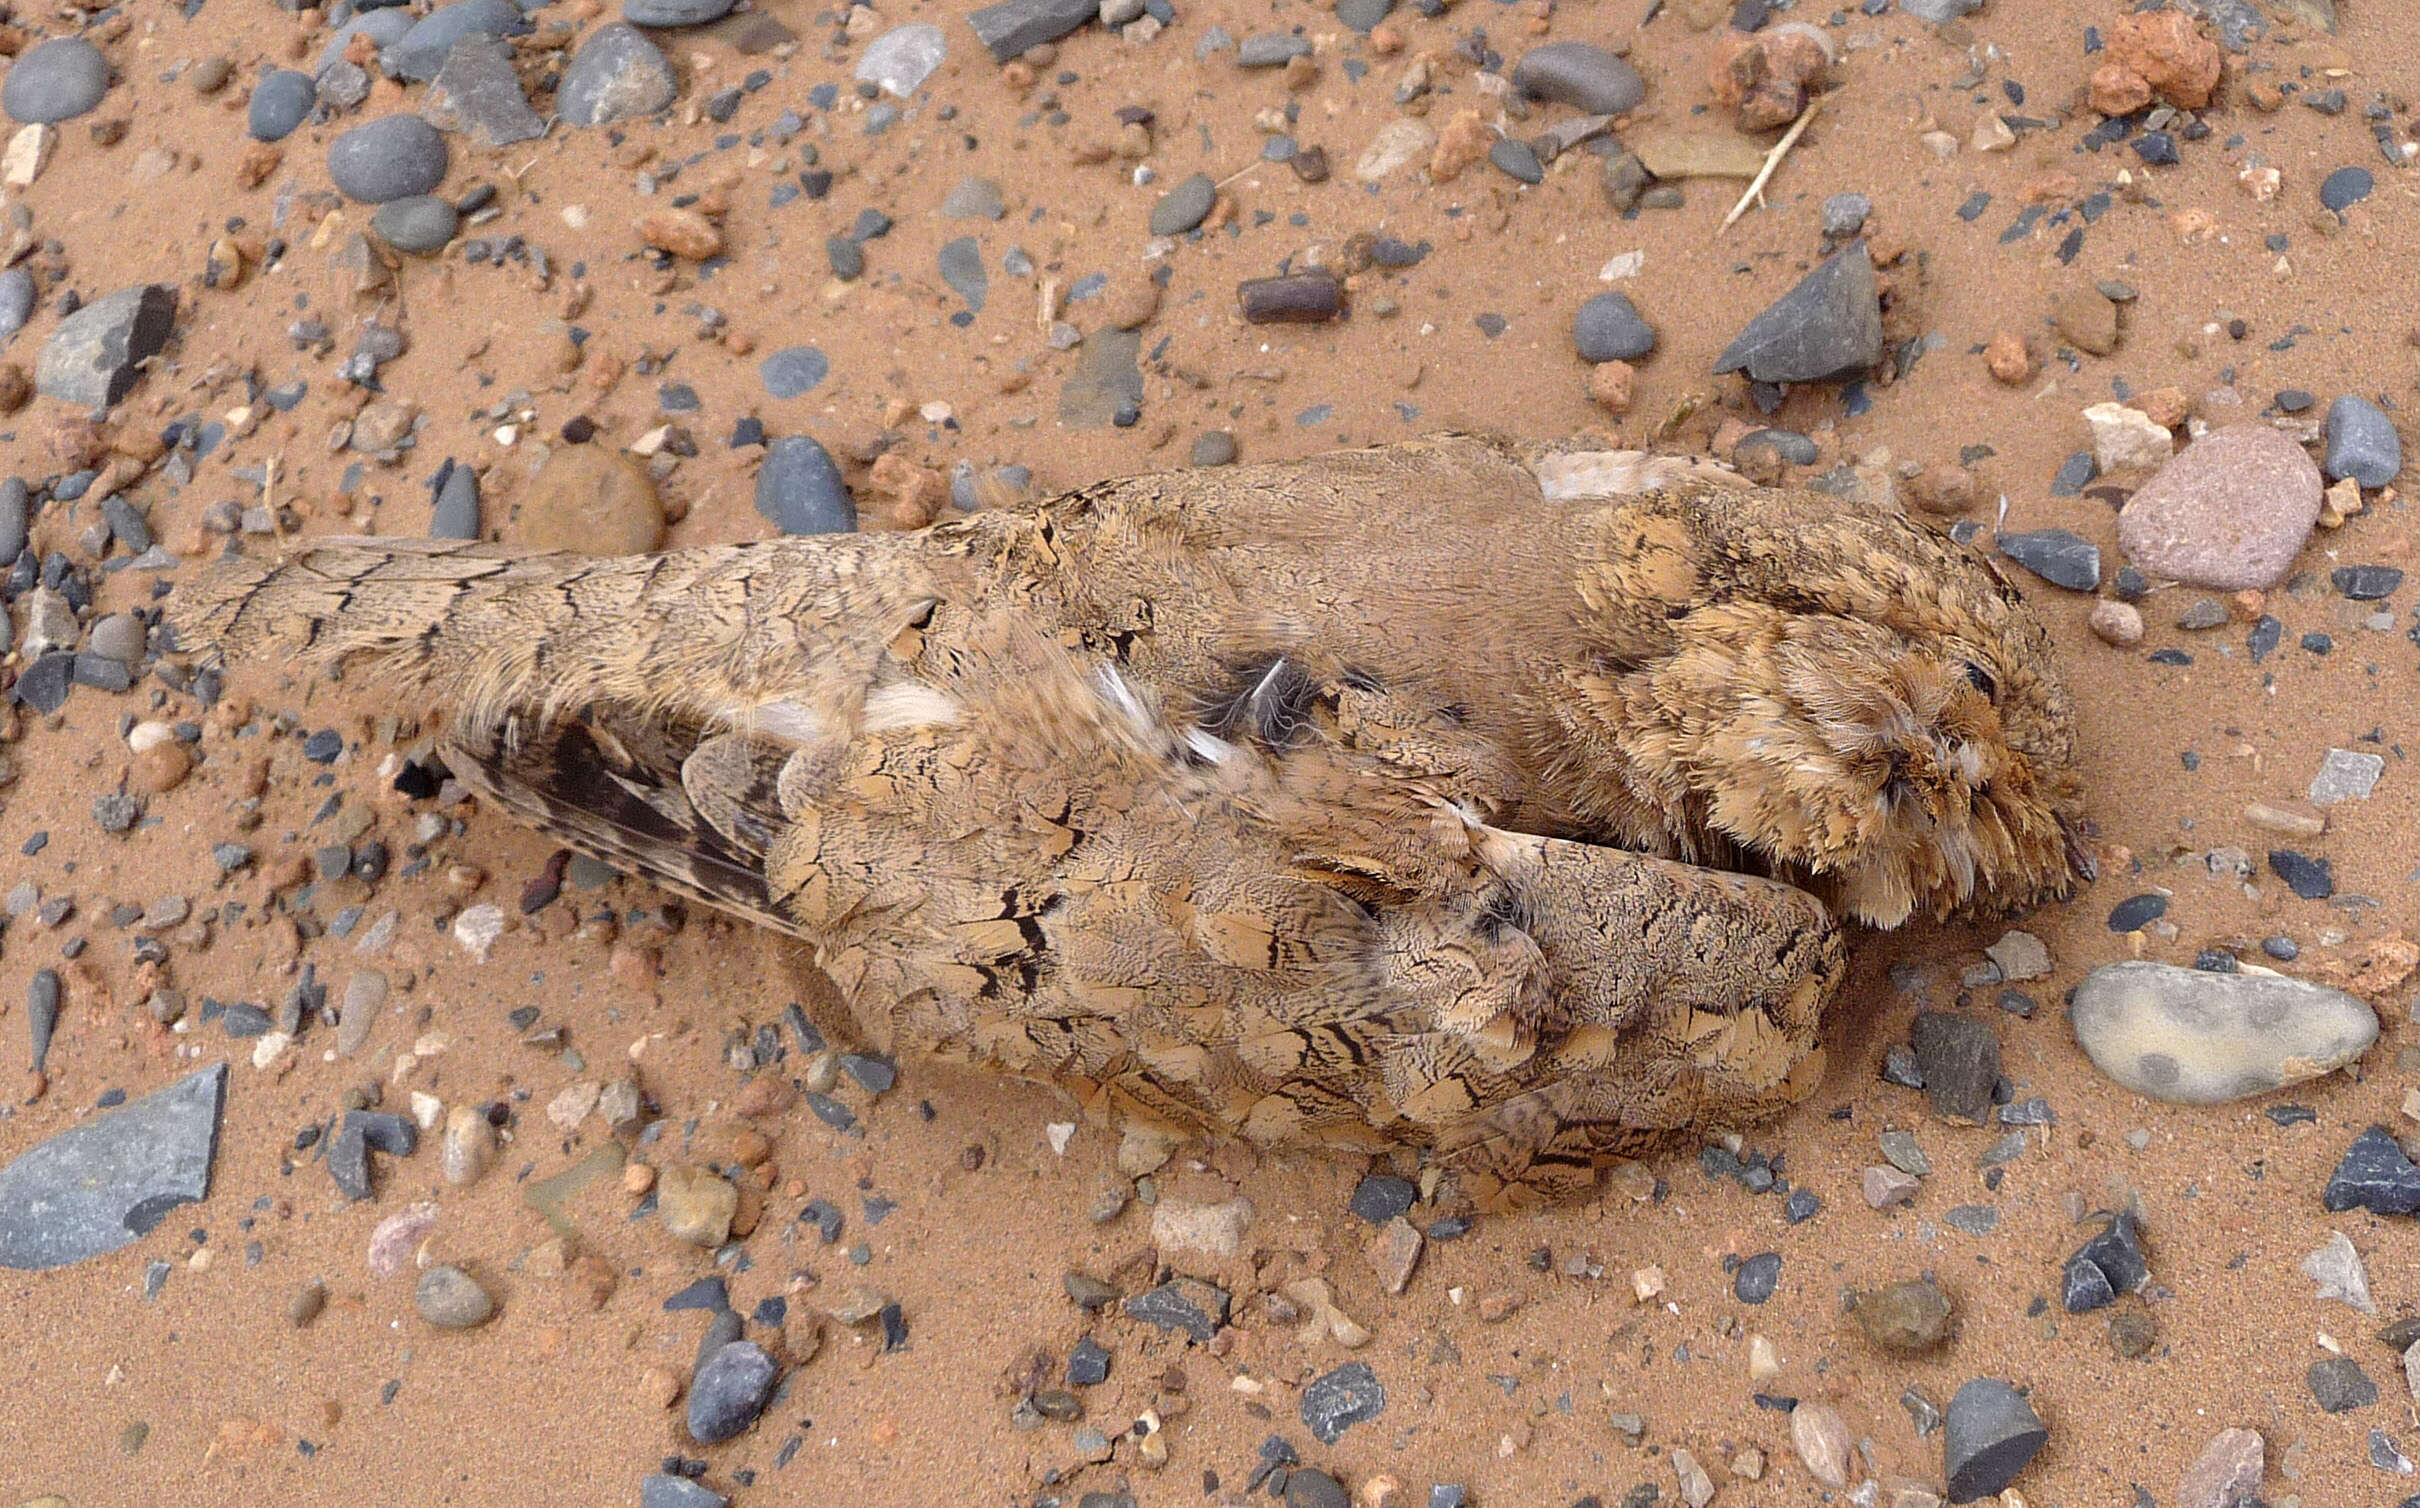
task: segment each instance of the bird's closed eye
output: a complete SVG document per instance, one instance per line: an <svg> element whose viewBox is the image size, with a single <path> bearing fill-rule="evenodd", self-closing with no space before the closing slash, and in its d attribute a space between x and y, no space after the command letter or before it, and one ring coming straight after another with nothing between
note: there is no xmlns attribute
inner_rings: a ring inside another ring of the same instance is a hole
<svg viewBox="0 0 2420 1508"><path fill-rule="evenodd" d="M1998 688L1998 684L1990 673L1972 662L1964 664L1965 674L1970 683L1987 698L1996 702Z"/></svg>

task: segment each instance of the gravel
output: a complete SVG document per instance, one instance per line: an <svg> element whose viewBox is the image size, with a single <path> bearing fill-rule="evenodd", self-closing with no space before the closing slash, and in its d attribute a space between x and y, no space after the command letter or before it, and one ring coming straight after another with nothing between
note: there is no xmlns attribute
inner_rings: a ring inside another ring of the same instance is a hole
<svg viewBox="0 0 2420 1508"><path fill-rule="evenodd" d="M317 92L311 76L292 69L275 69L266 75L255 85L247 107L247 131L256 140L269 143L282 140L303 124L316 104Z"/></svg>
<svg viewBox="0 0 2420 1508"><path fill-rule="evenodd" d="M2387 415L2371 402L2354 394L2337 398L2328 409L2325 428L2326 450L2323 471L2331 479L2351 478L2364 488L2377 488L2391 483L2402 467L2399 433Z"/></svg>
<svg viewBox="0 0 2420 1508"><path fill-rule="evenodd" d="M858 526L857 509L830 453L811 436L786 436L770 442L755 485L756 510L788 535L854 532Z"/></svg>
<svg viewBox="0 0 2420 1508"><path fill-rule="evenodd" d="M2007 1487L2047 1442L2049 1434L2026 1398L2007 1383L1996 1379L1978 1378L1961 1385L1945 1412L1943 1432L1944 1472L1950 1502L1963 1503L1997 1494Z"/></svg>
<svg viewBox="0 0 2420 1508"><path fill-rule="evenodd" d="M567 124L590 127L654 115L669 108L677 96L677 79L661 51L637 27L618 22L596 28L579 47L565 71L556 96L556 112Z"/></svg>
<svg viewBox="0 0 2420 1508"><path fill-rule="evenodd" d="M0 82L0 106L12 119L25 124L53 124L81 116L98 107L111 82L109 64L96 47L81 38L68 37L43 41L21 53Z"/></svg>
<svg viewBox="0 0 2420 1508"><path fill-rule="evenodd" d="M377 204L433 192L444 179L450 157L443 135L417 115L397 113L348 130L331 143L326 157L330 178L340 191L358 202Z"/></svg>
<svg viewBox="0 0 2420 1508"><path fill-rule="evenodd" d="M685 1423L692 1438L702 1444L712 1444L737 1437L753 1424L770 1400L780 1370L770 1356L754 1342L739 1340L720 1346L700 1364L691 1382Z"/></svg>
<svg viewBox="0 0 2420 1508"><path fill-rule="evenodd" d="M1645 83L1630 63L1598 46L1577 41L1551 43L1531 50L1514 65L1509 79L1513 88L1526 96L1566 105L1593 115L1620 115L1634 110L1644 101Z"/></svg>

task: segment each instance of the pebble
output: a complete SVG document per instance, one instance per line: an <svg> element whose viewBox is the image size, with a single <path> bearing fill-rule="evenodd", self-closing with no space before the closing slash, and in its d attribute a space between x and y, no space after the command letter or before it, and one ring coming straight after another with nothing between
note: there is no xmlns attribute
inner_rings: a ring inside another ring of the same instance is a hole
<svg viewBox="0 0 2420 1508"><path fill-rule="evenodd" d="M1650 353L1656 345L1656 332L1637 312L1629 297L1619 292L1603 292L1582 303L1574 319L1574 344L1581 358L1591 363L1611 361L1636 361Z"/></svg>
<svg viewBox="0 0 2420 1508"><path fill-rule="evenodd" d="M495 1312L494 1300L476 1280L455 1265L437 1265L424 1272L414 1286L414 1307L426 1322L439 1329L469 1329L484 1324Z"/></svg>
<svg viewBox="0 0 2420 1508"><path fill-rule="evenodd" d="M300 127L316 104L316 87L311 76L292 69L277 69L271 71L254 86L247 108L247 131L256 141L279 142Z"/></svg>
<svg viewBox="0 0 2420 1508"><path fill-rule="evenodd" d="M919 23L895 27L875 39L863 52L854 71L855 80L872 84L902 100L912 95L947 58L946 34L937 26Z"/></svg>
<svg viewBox="0 0 2420 1508"><path fill-rule="evenodd" d="M639 1508L728 1508L729 1499L688 1477L658 1472L642 1479L639 1497Z"/></svg>
<svg viewBox="0 0 2420 1508"><path fill-rule="evenodd" d="M2294 440L2265 425L2245 424L2214 431L2187 447L2129 498L2118 519L2120 544L2131 561L2148 574L2219 590L2266 589L2284 578L2318 518L2322 494L2320 471Z"/></svg>
<svg viewBox="0 0 2420 1508"><path fill-rule="evenodd" d="M1945 1412L1943 1433L1944 1471L1950 1501L1960 1503L1995 1495L2008 1486L2047 1442L2048 1432L2027 1400L2007 1382L1980 1377L1961 1385Z"/></svg>
<svg viewBox="0 0 2420 1508"><path fill-rule="evenodd" d="M1942 25L1972 14L1982 9L1984 0L1899 0L1900 8L1909 15L1936 25Z"/></svg>
<svg viewBox="0 0 2420 1508"><path fill-rule="evenodd" d="M601 444L565 445L555 447L520 497L517 514L505 532L507 541L521 548L612 556L652 552L661 544L665 521L661 500L643 465L623 451Z"/></svg>
<svg viewBox="0 0 2420 1508"><path fill-rule="evenodd" d="M1837 1490L1848 1486L1853 1439L1847 1423L1837 1410L1825 1404L1802 1402L1790 1411L1789 1424L1793 1449L1814 1479L1825 1488Z"/></svg>
<svg viewBox="0 0 2420 1508"><path fill-rule="evenodd" d="M2306 1375L2308 1387L2322 1411L2331 1414L2345 1413L2375 1404L2379 1396L2376 1384L2352 1357L2334 1356L2311 1363Z"/></svg>
<svg viewBox="0 0 2420 1508"><path fill-rule="evenodd" d="M1861 1173L1861 1193L1870 1207L1879 1211L1900 1203L1911 1201L1922 1184L1919 1178L1902 1170L1886 1166L1869 1166Z"/></svg>
<svg viewBox="0 0 2420 1508"><path fill-rule="evenodd" d="M1351 1425L1380 1417L1387 1404L1387 1394L1371 1367L1364 1362L1349 1362L1312 1381L1303 1391L1299 1411L1302 1422L1322 1444L1334 1445Z"/></svg>
<svg viewBox="0 0 2420 1508"><path fill-rule="evenodd" d="M2331 748L2308 789L2308 799L2313 806L2322 808L2350 800L2367 800L2384 773L2384 756Z"/></svg>
<svg viewBox="0 0 2420 1508"><path fill-rule="evenodd" d="M622 17L631 25L653 28L698 26L718 20L733 9L736 0L624 0Z"/></svg>
<svg viewBox="0 0 2420 1508"><path fill-rule="evenodd" d="M1131 1317L1167 1331L1180 1332L1200 1343L1209 1343L1228 1319L1231 1297L1226 1291L1199 1279L1177 1278L1126 1300L1122 1308Z"/></svg>
<svg viewBox="0 0 2420 1508"><path fill-rule="evenodd" d="M1859 1331L1869 1343L1889 1353L1909 1356L1926 1354L1939 1346L1947 1337L1954 1308L1947 1294L1929 1277L1900 1281L1858 1296L1853 1314Z"/></svg>
<svg viewBox="0 0 2420 1508"><path fill-rule="evenodd" d="M1237 460L1239 452L1234 434L1223 430L1211 430L1198 435L1190 448L1189 459L1191 466L1205 468L1231 465Z"/></svg>
<svg viewBox="0 0 2420 1508"><path fill-rule="evenodd" d="M1376 183L1405 167L1428 159L1437 145L1436 131L1423 120L1399 116L1381 127L1354 163L1355 177L1365 183Z"/></svg>
<svg viewBox="0 0 2420 1508"><path fill-rule="evenodd" d="M1872 210L1871 199L1866 195L1852 192L1831 195L1823 203L1820 210L1820 225L1823 234L1829 239L1844 240L1854 236L1862 229Z"/></svg>
<svg viewBox="0 0 2420 1508"><path fill-rule="evenodd" d="M1777 1289L1783 1263L1780 1253L1767 1252L1751 1256L1742 1262L1734 1276L1734 1296L1741 1302L1759 1306L1768 1301Z"/></svg>
<svg viewBox="0 0 2420 1508"><path fill-rule="evenodd" d="M1249 1200L1239 1197L1211 1205L1163 1197L1152 1207L1150 1225L1153 1242L1164 1257L1191 1254L1218 1260L1234 1257L1240 1252L1255 1212Z"/></svg>
<svg viewBox="0 0 2420 1508"><path fill-rule="evenodd" d="M2091 429L2096 467L2101 474L2106 475L2132 470L2150 470L2167 463L2173 456L2173 436L2169 430L2138 409L2113 401L2088 406L2082 414Z"/></svg>
<svg viewBox="0 0 2420 1508"><path fill-rule="evenodd" d="M2364 488L2385 487L2400 472L2402 463L2399 434L2388 416L2366 398L2348 394L2335 399L2328 409L2325 428L2326 442L2324 473L2330 479L2351 478Z"/></svg>
<svg viewBox="0 0 2420 1508"><path fill-rule="evenodd" d="M1339 22L1351 30L1366 36L1393 11L1394 0L1339 0L1336 10Z"/></svg>
<svg viewBox="0 0 2420 1508"><path fill-rule="evenodd" d="M794 346L774 352L759 365L760 379L768 396L784 401L803 396L822 384L829 371L829 360L820 349L810 346Z"/></svg>
<svg viewBox="0 0 2420 1508"><path fill-rule="evenodd" d="M110 68L100 51L83 38L63 37L40 42L19 55L0 82L0 107L15 121L27 124L54 124L84 115L99 105L109 86Z"/></svg>
<svg viewBox="0 0 2420 1508"><path fill-rule="evenodd" d="M1416 1198L1418 1189L1411 1181L1394 1175L1373 1174L1362 1177L1348 1200L1348 1211L1372 1225L1383 1225L1408 1213Z"/></svg>
<svg viewBox="0 0 2420 1508"><path fill-rule="evenodd" d="M677 96L677 79L658 47L634 26L619 21L598 28L583 41L565 71L556 96L556 114L574 126L596 126L653 115L669 108Z"/></svg>
<svg viewBox="0 0 2420 1508"><path fill-rule="evenodd" d="M348 981L342 1000L337 1029L337 1046L340 1056L352 1056L363 1046L389 996L390 984L383 972L363 968Z"/></svg>
<svg viewBox="0 0 2420 1508"><path fill-rule="evenodd" d="M1054 42L1097 18L1099 0L1000 0L968 14L967 22L990 53L995 64L1006 65L1037 45Z"/></svg>
<svg viewBox="0 0 2420 1508"><path fill-rule="evenodd" d="M1179 182L1158 200L1150 213L1148 227L1152 236L1176 236L1195 229L1209 214L1215 203L1217 190L1215 180L1206 174L1196 173Z"/></svg>
<svg viewBox="0 0 2420 1508"><path fill-rule="evenodd" d="M1592 115L1624 115L1643 103L1645 84L1636 70L1623 59L1596 45L1573 41L1547 44L1529 51L1513 67L1510 77L1512 88L1529 97L1570 106Z"/></svg>
<svg viewBox="0 0 2420 1508"><path fill-rule="evenodd" d="M1006 209L1000 185L992 179L979 176L968 176L960 181L943 200L941 212L944 219L976 219L999 220L1005 215Z"/></svg>
<svg viewBox="0 0 2420 1508"><path fill-rule="evenodd" d="M325 1308L328 1292L323 1281L315 1278L305 1282L288 1301L286 1313L290 1324L299 1329L309 1326Z"/></svg>
<svg viewBox="0 0 2420 1508"><path fill-rule="evenodd" d="M1535 151L1528 143L1514 138L1500 138L1489 146L1487 155L1491 164L1507 175L1522 183L1534 185L1543 182L1544 168Z"/></svg>
<svg viewBox="0 0 2420 1508"><path fill-rule="evenodd" d="M757 511L788 536L853 532L859 527L856 507L833 459L821 444L809 436L785 436L769 443L757 478L754 495Z"/></svg>
<svg viewBox="0 0 2420 1508"><path fill-rule="evenodd" d="M457 1187L467 1187L477 1182L492 1166L497 1152L497 1132L482 1109L466 1105L457 1105L448 1113L440 1143L440 1172L446 1182Z"/></svg>
<svg viewBox="0 0 2420 1508"><path fill-rule="evenodd" d="M176 290L165 285L149 284L119 290L86 304L61 321L41 347L36 364L36 388L42 394L85 409L106 407L124 398L139 378L142 362L164 350L178 306Z"/></svg>
<svg viewBox="0 0 2420 1508"><path fill-rule="evenodd" d="M460 0L430 11L399 38L385 47L380 56L381 69L391 78L425 83L438 75L455 44L470 36L481 35L503 37L524 35L534 29L514 0Z"/></svg>
<svg viewBox="0 0 2420 1508"><path fill-rule="evenodd" d="M2366 198L2374 191L2375 181L2370 171L2357 165L2333 170L2322 182L2319 193L2320 201L2325 208L2339 213Z"/></svg>
<svg viewBox="0 0 2420 1508"><path fill-rule="evenodd" d="M1351 1498L1341 1484L1324 1472L1308 1468L1299 1468L1288 1472L1283 1500L1287 1508L1351 1508Z"/></svg>
<svg viewBox="0 0 2420 1508"><path fill-rule="evenodd" d="M378 204L432 192L443 180L448 164L448 149L441 133L415 114L395 114L358 126L339 135L328 148L327 165L331 180L340 191L358 202Z"/></svg>
<svg viewBox="0 0 2420 1508"><path fill-rule="evenodd" d="M2073 591L2088 592L2098 588L2102 566L2097 546L2067 529L2046 529L1995 536L2000 553L2051 584Z"/></svg>
<svg viewBox="0 0 2420 1508"><path fill-rule="evenodd" d="M1297 57L1309 57L1314 50L1313 44L1306 38L1287 33L1255 33L1242 39L1237 50L1237 66L1248 69L1281 68Z"/></svg>
<svg viewBox="0 0 2420 1508"><path fill-rule="evenodd" d="M449 460L433 497L429 537L436 539L478 539L483 533L479 480L476 471L468 465Z"/></svg>
<svg viewBox="0 0 2420 1508"><path fill-rule="evenodd" d="M2335 893L2331 860L2312 858L2293 850L2271 850L2267 856L2268 867L2299 898L2307 900L2326 900Z"/></svg>
<svg viewBox="0 0 2420 1508"><path fill-rule="evenodd" d="M721 1246L729 1237L731 1222L737 1210L737 1188L728 1181L705 1169L675 1164L660 1169L655 1190L658 1211L667 1230L675 1237L710 1250Z"/></svg>
<svg viewBox="0 0 2420 1508"><path fill-rule="evenodd" d="M2263 973L2215 973L2141 960L2104 965L2077 986L2069 1012L2079 1043L2102 1073L2134 1091L2170 1103L2215 1104L2266 1092L2334 1071L2355 1061L2378 1037L2378 1019L2368 1006L2347 993L2316 984Z"/></svg>
<svg viewBox="0 0 2420 1508"><path fill-rule="evenodd" d="M1237 285L1239 310L1246 323L1313 323L1331 320L1343 311L1343 288L1338 279L1330 272L1321 270L1246 280Z"/></svg>
<svg viewBox="0 0 2420 1508"><path fill-rule="evenodd" d="M772 1395L780 1370L770 1356L753 1341L737 1340L721 1346L703 1361L691 1380L685 1419L690 1436L700 1444L713 1444L732 1439L747 1430L764 1410Z"/></svg>
<svg viewBox="0 0 2420 1508"><path fill-rule="evenodd" d="M2130 1213L2120 1212L2111 1218L2109 1225L2070 1256L2062 1269L2062 1305L2068 1313L2082 1313L2112 1304L2118 1296L2141 1291L2150 1281L2148 1264L2140 1242L2139 1228Z"/></svg>
<svg viewBox="0 0 2420 1508"><path fill-rule="evenodd" d="M476 34L456 42L446 56L423 101L422 115L441 129L466 134L483 147L496 148L543 137L547 124L530 105L513 65L512 44L497 35Z"/></svg>
<svg viewBox="0 0 2420 1508"><path fill-rule="evenodd" d="M2300 1271L2315 1283L2317 1299L2342 1301L2366 1314L2376 1314L2378 1310L2370 1292L2365 1267L2357 1250L2343 1231L2333 1231L2326 1244L2306 1255L2300 1265Z"/></svg>
<svg viewBox="0 0 2420 1508"><path fill-rule="evenodd" d="M1918 1014L1911 1027L1910 1044L1933 1112L1942 1117L1980 1123L1988 1116L2001 1068L2000 1044L1992 1028L1982 1022L1948 1012L1925 1011Z"/></svg>
<svg viewBox="0 0 2420 1508"><path fill-rule="evenodd" d="M2265 1472L2265 1447L2259 1432L2244 1428L2230 1428L2217 1434L2181 1475L2175 1498L2175 1508L2237 1508L2254 1500Z"/></svg>
<svg viewBox="0 0 2420 1508"><path fill-rule="evenodd" d="M936 267L943 281L965 301L971 312L980 312L986 304L988 292L988 276L977 239L970 236L953 239L940 247L936 257Z"/></svg>
<svg viewBox="0 0 2420 1508"><path fill-rule="evenodd" d="M23 328L30 318L38 300L38 290L30 271L21 265L0 273L0 342L4 342ZM0 564L14 561L14 553L0 555ZM11 479L15 486L23 487L22 479Z"/></svg>
<svg viewBox="0 0 2420 1508"><path fill-rule="evenodd" d="M1863 242L1855 242L1832 255L1774 303L1756 316L1722 354L1713 368L1717 374L1745 370L1753 381L1768 383L1812 382L1847 376L1873 366L1881 357L1883 336L1877 287L1871 259Z"/></svg>
<svg viewBox="0 0 2420 1508"><path fill-rule="evenodd" d="M441 250L452 240L460 218L451 202L433 195L415 195L382 203L371 219L374 231L396 250L414 254L430 254Z"/></svg>
<svg viewBox="0 0 2420 1508"><path fill-rule="evenodd" d="M138 664L142 660L146 646L147 633L141 619L129 613L114 613L101 618L91 628L88 644L92 652L128 665Z"/></svg>
<svg viewBox="0 0 2420 1508"><path fill-rule="evenodd" d="M2407 1215L2420 1213L2420 1172L2389 1131L2375 1125L2357 1136L2332 1174L2322 1198L2323 1207L2334 1213L2358 1207L2379 1215Z"/></svg>

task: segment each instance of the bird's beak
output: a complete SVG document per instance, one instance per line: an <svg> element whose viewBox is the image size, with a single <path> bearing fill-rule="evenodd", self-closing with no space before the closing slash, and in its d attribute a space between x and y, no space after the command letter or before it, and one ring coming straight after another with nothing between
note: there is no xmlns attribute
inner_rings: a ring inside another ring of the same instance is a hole
<svg viewBox="0 0 2420 1508"><path fill-rule="evenodd" d="M2073 818L2062 813L2058 818L2070 870L2076 878L2088 883L2098 880L2097 861Z"/></svg>

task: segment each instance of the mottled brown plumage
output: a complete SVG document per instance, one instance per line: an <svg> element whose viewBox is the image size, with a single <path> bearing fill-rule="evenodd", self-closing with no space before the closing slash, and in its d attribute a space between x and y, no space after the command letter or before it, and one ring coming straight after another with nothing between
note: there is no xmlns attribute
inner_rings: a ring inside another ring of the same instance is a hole
<svg viewBox="0 0 2420 1508"><path fill-rule="evenodd" d="M1436 1145L1483 1195L1570 1191L1595 1159L1675 1126L1744 1123L1813 1084L1819 1012L1839 978L1839 942L1823 902L1871 923L2028 902L2066 885L2075 794L2069 712L2031 613L1979 558L1900 517L1621 455L1560 455L1448 437L1282 465L1128 479L910 534L818 537L600 561L416 542L329 542L282 564L223 563L178 595L185 644L366 662L390 683L446 706L455 767L532 823L811 942L869 1037L1047 1076L1111 1105L1272 1141Z"/></svg>

